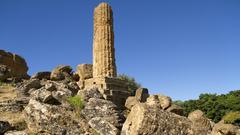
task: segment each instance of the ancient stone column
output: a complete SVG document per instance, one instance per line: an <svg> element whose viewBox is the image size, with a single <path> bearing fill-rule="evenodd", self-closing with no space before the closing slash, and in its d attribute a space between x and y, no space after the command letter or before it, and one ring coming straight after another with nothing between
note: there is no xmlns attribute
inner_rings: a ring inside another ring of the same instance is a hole
<svg viewBox="0 0 240 135"><path fill-rule="evenodd" d="M111 7L106 3L101 3L95 8L94 13L94 25L93 54L93 77L115 77L117 76L115 60L114 38L113 25L113 15Z"/></svg>

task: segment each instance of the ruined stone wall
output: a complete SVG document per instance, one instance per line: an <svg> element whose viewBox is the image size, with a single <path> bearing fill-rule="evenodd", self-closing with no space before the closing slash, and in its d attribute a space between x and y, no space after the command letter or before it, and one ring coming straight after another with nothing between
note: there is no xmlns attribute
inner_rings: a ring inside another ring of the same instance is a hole
<svg viewBox="0 0 240 135"><path fill-rule="evenodd" d="M94 9L94 30L93 49L93 77L115 77L117 76L115 60L114 38L113 25L113 15L111 7L107 4L106 3L102 3Z"/></svg>

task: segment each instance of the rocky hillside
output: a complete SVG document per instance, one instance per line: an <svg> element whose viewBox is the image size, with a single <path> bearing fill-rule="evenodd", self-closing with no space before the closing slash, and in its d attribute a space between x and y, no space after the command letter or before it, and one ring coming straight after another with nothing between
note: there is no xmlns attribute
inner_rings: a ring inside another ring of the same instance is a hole
<svg viewBox="0 0 240 135"><path fill-rule="evenodd" d="M98 88L89 88L81 89L78 84L79 80L78 72L74 73L70 66L61 65L49 72L39 72L29 78L23 77L16 82L11 82L11 75L3 78L0 88L0 134L9 135L31 135L35 134L42 135L124 135L240 135L240 127L230 124L226 124L223 120L218 123L214 123L210 119L206 118L202 111L196 110L190 113L188 117L184 117L182 108L174 104L170 97L162 95L149 95L147 88L138 88L133 96L129 96L125 103L125 108L119 107L111 101L104 98L103 94L100 93ZM8 72L1 70L0 73L3 76ZM14 69L11 65L6 65L0 62L4 66Z"/></svg>

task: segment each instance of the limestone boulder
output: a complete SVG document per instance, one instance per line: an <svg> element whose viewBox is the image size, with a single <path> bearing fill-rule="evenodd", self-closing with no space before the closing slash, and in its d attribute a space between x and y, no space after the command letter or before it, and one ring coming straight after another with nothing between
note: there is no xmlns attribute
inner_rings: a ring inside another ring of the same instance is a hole
<svg viewBox="0 0 240 135"><path fill-rule="evenodd" d="M80 90L79 90L77 95L78 95L86 102L88 102L90 98L103 99L103 95L101 94L97 88L86 88L88 89Z"/></svg>
<svg viewBox="0 0 240 135"><path fill-rule="evenodd" d="M81 80L83 80L88 79L93 77L93 65L91 64L81 64L77 66L77 73L79 76Z"/></svg>
<svg viewBox="0 0 240 135"><path fill-rule="evenodd" d="M92 118L89 122L89 124L98 134L103 135L119 135L119 131L120 132L118 128L117 128L109 122L103 118L101 117L94 117L96 118Z"/></svg>
<svg viewBox="0 0 240 135"><path fill-rule="evenodd" d="M140 100L139 102L135 96L131 96L129 97L128 97L125 103L125 107L129 110L131 110L132 107L138 103L140 103Z"/></svg>
<svg viewBox="0 0 240 135"><path fill-rule="evenodd" d="M210 120L204 116L204 113L200 110L196 110L194 111L190 113L189 112L188 119L192 121L193 124L192 127L195 131L196 134L201 135L205 135L210 134L212 129L212 125Z"/></svg>
<svg viewBox="0 0 240 135"><path fill-rule="evenodd" d="M162 110L166 110L172 105L172 101L170 97L162 95L158 94L160 95L152 95L147 98L147 102L145 102L149 105L160 106L160 108L164 109Z"/></svg>
<svg viewBox="0 0 240 135"><path fill-rule="evenodd" d="M159 95L152 95L148 97L146 103L147 105L152 106L157 106L161 108L160 103L158 96Z"/></svg>
<svg viewBox="0 0 240 135"><path fill-rule="evenodd" d="M52 70L50 77L50 79L55 81L68 80L70 81L72 78L72 68L70 66L64 65L60 65L58 66Z"/></svg>
<svg viewBox="0 0 240 135"><path fill-rule="evenodd" d="M136 92L135 96L138 101L142 102L146 102L146 101L149 96L148 89L146 88L140 88L136 90Z"/></svg>
<svg viewBox="0 0 240 135"><path fill-rule="evenodd" d="M240 127L238 126L237 126L230 124L225 124L223 119L222 121L221 119L221 121L214 125L213 129L211 133L211 135L240 135Z"/></svg>
<svg viewBox="0 0 240 135"><path fill-rule="evenodd" d="M73 119L70 112L68 112L66 108L62 107L63 106L45 104L37 101L33 99L29 100L29 104L25 107L24 111L24 115L27 126L30 131L34 133L39 133L58 134L66 134L70 135L75 134L80 134L84 132L80 127L81 126L77 124L79 123Z"/></svg>
<svg viewBox="0 0 240 135"><path fill-rule="evenodd" d="M62 89L59 89L55 91L52 92L52 96L56 99L63 104L65 104L66 101L68 97L74 96L74 95L69 89L65 88L60 88Z"/></svg>
<svg viewBox="0 0 240 135"><path fill-rule="evenodd" d="M123 122L124 118L124 116L118 111L117 106L110 101L102 99L92 98L89 99L89 100L82 111L81 110L81 114L85 117L87 121L89 121L93 118L98 117L100 117L107 121L116 127L120 127L122 126L121 123Z"/></svg>
<svg viewBox="0 0 240 135"><path fill-rule="evenodd" d="M3 134L12 128L9 122L5 121L0 121L0 134Z"/></svg>
<svg viewBox="0 0 240 135"><path fill-rule="evenodd" d="M20 56L19 55L4 51L5 50L0 50L0 65L4 65L8 67L6 68L9 68L9 71L6 72L10 72L8 77L21 78L26 78L28 77L27 73L28 69L27 63L26 63L25 59Z"/></svg>
<svg viewBox="0 0 240 135"><path fill-rule="evenodd" d="M41 80L44 79L49 80L50 78L51 72L45 71L41 72L38 72L31 77L31 79L37 79Z"/></svg>
<svg viewBox="0 0 240 135"><path fill-rule="evenodd" d="M44 103L53 104L53 105L64 104L67 102L67 98L72 96L76 95L77 91L78 91L77 88L74 87L75 85L71 83L66 84L66 83L61 82L57 81L46 81L44 87L41 88L36 90L36 92L32 93L31 97L39 97L33 99L38 99L38 101L40 101Z"/></svg>
<svg viewBox="0 0 240 135"><path fill-rule="evenodd" d="M40 102L52 105L60 105L61 103L61 102L57 100L57 99L53 97L52 92L47 90L43 88L39 89L31 93L31 99L34 99Z"/></svg>
<svg viewBox="0 0 240 135"><path fill-rule="evenodd" d="M38 89L42 87L41 83L39 79L31 79L23 82L18 86L17 86L16 90L19 97L29 96L30 93L28 92L32 89Z"/></svg>
<svg viewBox="0 0 240 135"><path fill-rule="evenodd" d="M148 97L149 97L148 89L144 88L140 88L136 90L135 96L130 96L126 99L125 106L128 110L132 110L131 109L134 105L138 103L142 103L146 102Z"/></svg>
<svg viewBox="0 0 240 135"><path fill-rule="evenodd" d="M175 104L173 104L169 107L168 107L166 111L168 111L179 115L183 116L183 108Z"/></svg>
<svg viewBox="0 0 240 135"><path fill-rule="evenodd" d="M121 135L194 135L194 132L191 127L192 123L189 119L163 110L159 107L154 105L150 105L143 103L139 103L132 108L130 113L124 123L121 133Z"/></svg>
<svg viewBox="0 0 240 135"><path fill-rule="evenodd" d="M160 106L161 104L162 109L166 110L167 108L171 106L172 102L171 98L167 96L161 95L159 93L158 98L160 102Z"/></svg>

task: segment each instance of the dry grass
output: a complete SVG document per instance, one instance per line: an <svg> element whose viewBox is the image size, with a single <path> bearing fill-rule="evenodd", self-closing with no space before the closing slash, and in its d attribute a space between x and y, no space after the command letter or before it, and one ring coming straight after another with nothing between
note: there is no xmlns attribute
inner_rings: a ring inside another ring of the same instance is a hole
<svg viewBox="0 0 240 135"><path fill-rule="evenodd" d="M14 92L14 87L13 87L10 85L3 85L1 86L0 87L0 101L2 101L14 99L17 95L15 91Z"/></svg>
<svg viewBox="0 0 240 135"><path fill-rule="evenodd" d="M26 122L25 124L24 118L21 112L0 112L0 121L7 121L12 124L12 127L13 125L16 129L17 130L22 130L26 128Z"/></svg>

